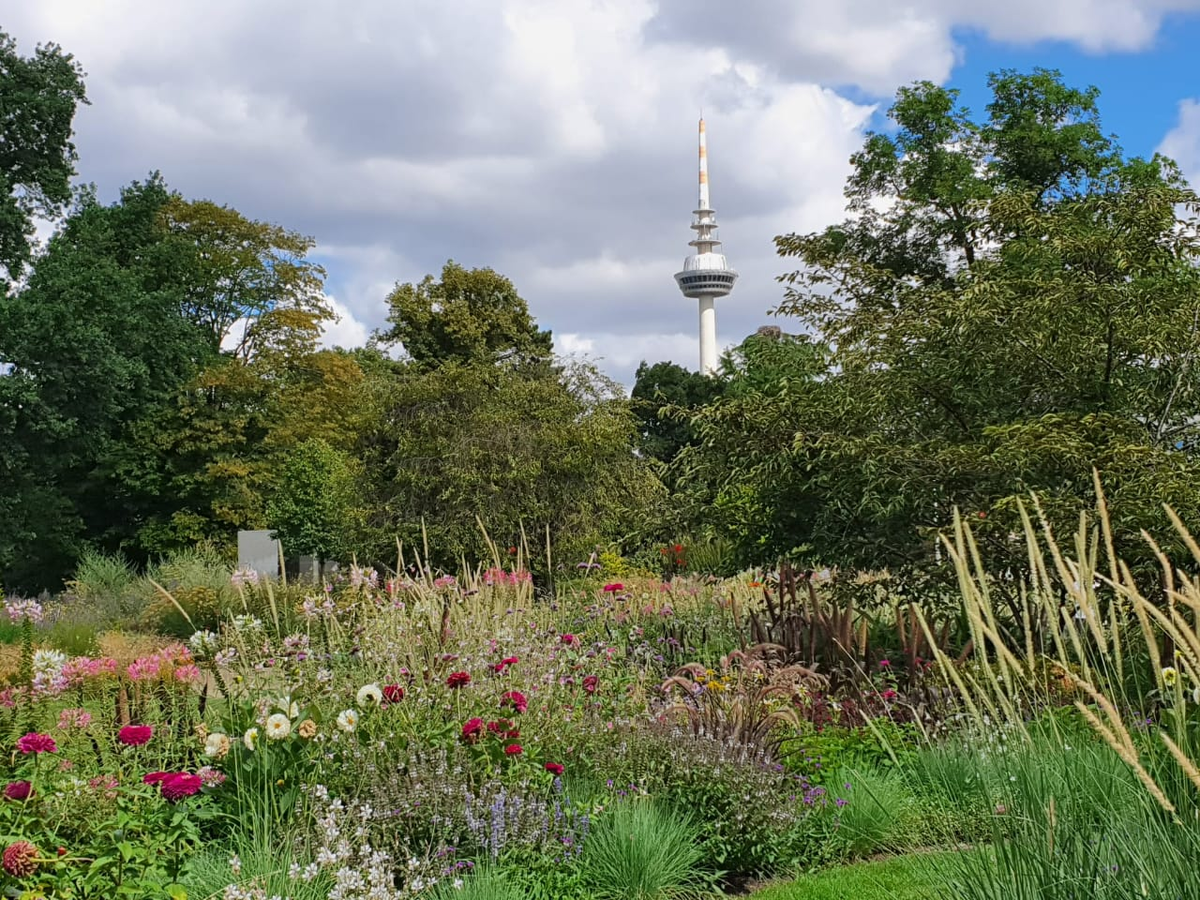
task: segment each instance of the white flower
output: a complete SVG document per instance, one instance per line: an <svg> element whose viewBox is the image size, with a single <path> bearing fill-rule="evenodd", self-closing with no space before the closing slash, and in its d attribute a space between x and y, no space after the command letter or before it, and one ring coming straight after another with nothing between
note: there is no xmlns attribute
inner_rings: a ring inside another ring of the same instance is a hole
<svg viewBox="0 0 1200 900"><path fill-rule="evenodd" d="M38 649L32 654L31 667L34 674L56 677L62 672L68 660L66 654L58 650L46 649Z"/></svg>
<svg viewBox="0 0 1200 900"><path fill-rule="evenodd" d="M234 628L239 631L255 631L260 630L264 627L262 621L256 617L248 615L239 615L233 619L232 623Z"/></svg>
<svg viewBox="0 0 1200 900"><path fill-rule="evenodd" d="M215 652L219 645L219 638L214 632L207 630L201 630L193 633L188 642L188 646L196 656L204 657Z"/></svg>
<svg viewBox="0 0 1200 900"><path fill-rule="evenodd" d="M208 734L205 740L204 752L207 757L219 759L223 758L228 752L230 748L230 740L226 734L219 732L213 732Z"/></svg>
<svg viewBox="0 0 1200 900"><path fill-rule="evenodd" d="M288 717L281 713L276 713L267 718L265 725L266 733L267 738L271 740L281 740L286 738L291 732L291 723Z"/></svg>
<svg viewBox="0 0 1200 900"><path fill-rule="evenodd" d="M259 735L259 729L256 727L252 727L245 732L243 739L243 743L249 751L255 751L258 743Z"/></svg>
<svg viewBox="0 0 1200 900"><path fill-rule="evenodd" d="M463 889L464 885L464 881L460 878L456 878L452 883L452 885L455 890L459 890Z"/></svg>
<svg viewBox="0 0 1200 900"><path fill-rule="evenodd" d="M338 728L345 732L353 732L357 726L358 722L358 712L352 709L348 709L341 712L338 716L336 722Z"/></svg>
<svg viewBox="0 0 1200 900"><path fill-rule="evenodd" d="M293 719L297 717L300 711L299 704L288 697L283 697L276 700L277 709L284 711L289 719Z"/></svg>
<svg viewBox="0 0 1200 900"><path fill-rule="evenodd" d="M229 859L229 865L231 870L234 875L240 875L242 864L239 857L235 854Z"/></svg>
<svg viewBox="0 0 1200 900"><path fill-rule="evenodd" d="M372 707L376 707L381 704L383 697L382 691L378 685L373 683L365 685L358 690L356 697L357 704L363 708Z"/></svg>
<svg viewBox="0 0 1200 900"><path fill-rule="evenodd" d="M1167 687L1173 687L1177 684L1179 676L1177 670L1172 667L1166 667L1161 670L1161 677L1163 684Z"/></svg>
<svg viewBox="0 0 1200 900"><path fill-rule="evenodd" d="M1200 683L1193 688L1192 695L1192 699L1194 704L1200 705Z"/></svg>

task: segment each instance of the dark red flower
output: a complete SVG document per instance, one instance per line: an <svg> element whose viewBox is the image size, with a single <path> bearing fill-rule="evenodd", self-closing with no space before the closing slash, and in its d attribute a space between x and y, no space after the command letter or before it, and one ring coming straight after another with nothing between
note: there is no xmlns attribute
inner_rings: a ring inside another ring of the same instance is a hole
<svg viewBox="0 0 1200 900"><path fill-rule="evenodd" d="M518 548L514 546L510 546L512 547L509 547L509 553L510 555L514 555L518 552Z"/></svg>
<svg viewBox="0 0 1200 900"><path fill-rule="evenodd" d="M21 840L11 844L3 851L2 864L5 871L10 875L17 878L25 878L37 872L39 851L34 845L27 841Z"/></svg>
<svg viewBox="0 0 1200 900"><path fill-rule="evenodd" d="M564 767L562 764L551 762L547 762L544 766L545 770L557 776L561 776L564 771Z"/></svg>
<svg viewBox="0 0 1200 900"><path fill-rule="evenodd" d="M624 587L623 583L610 583L603 586L603 591L608 593L623 591Z"/></svg>
<svg viewBox="0 0 1200 900"><path fill-rule="evenodd" d="M511 656L512 657L507 657L501 661L502 665L508 666L517 664L519 661L519 657Z"/></svg>
<svg viewBox="0 0 1200 900"><path fill-rule="evenodd" d="M526 696L519 691L508 691L501 696L501 706L510 705L519 713L523 713L527 710L528 704Z"/></svg>
<svg viewBox="0 0 1200 900"><path fill-rule="evenodd" d="M387 703L399 703L403 698L405 694L403 687L397 684L390 684L383 687L382 691L384 698Z"/></svg>
<svg viewBox="0 0 1200 900"><path fill-rule="evenodd" d="M46 734L38 733L27 733L17 740L17 747L22 754L29 754L52 753L57 752L57 745L53 738Z"/></svg>
<svg viewBox="0 0 1200 900"><path fill-rule="evenodd" d="M463 725L461 730L462 738L469 743L475 743L478 739L482 732L483 726L483 719L476 717L469 720Z"/></svg>
<svg viewBox="0 0 1200 900"><path fill-rule="evenodd" d="M448 676L446 683L448 687L455 689L460 688L469 684L471 680L471 676L466 672L461 671L452 673Z"/></svg>
<svg viewBox="0 0 1200 900"><path fill-rule="evenodd" d="M164 799L173 802L192 796L199 792L203 785L203 780L199 775L188 773L172 773L162 780L160 787Z"/></svg>
<svg viewBox="0 0 1200 900"><path fill-rule="evenodd" d="M574 644L576 642L576 638L574 634L569 633L565 633L560 636L560 641L564 644L569 646Z"/></svg>
<svg viewBox="0 0 1200 900"><path fill-rule="evenodd" d="M487 726L488 731L496 735L512 739L516 738L520 736L520 731L515 727L515 723L507 719L499 720L487 722Z"/></svg>
<svg viewBox="0 0 1200 900"><path fill-rule="evenodd" d="M33 794L31 782L27 781L15 781L7 784L4 790L4 797L10 800L23 801L29 798Z"/></svg>
<svg viewBox="0 0 1200 900"><path fill-rule="evenodd" d="M502 662L497 663L492 666L494 673L499 674L503 673L506 667L506 663Z"/></svg>
<svg viewBox="0 0 1200 900"><path fill-rule="evenodd" d="M582 684L585 691L590 694L594 694L598 688L598 677L594 675L589 675L584 678Z"/></svg>
<svg viewBox="0 0 1200 900"><path fill-rule="evenodd" d="M140 746L149 742L153 735L153 727L145 725L130 725L120 729L118 733L118 741L123 744L129 746Z"/></svg>
<svg viewBox="0 0 1200 900"><path fill-rule="evenodd" d="M520 744L511 744L506 746L504 751L506 755L511 756L519 755L524 751Z"/></svg>
<svg viewBox="0 0 1200 900"><path fill-rule="evenodd" d="M166 772L158 771L156 772L149 773L142 777L143 783L149 785L160 784L171 774Z"/></svg>

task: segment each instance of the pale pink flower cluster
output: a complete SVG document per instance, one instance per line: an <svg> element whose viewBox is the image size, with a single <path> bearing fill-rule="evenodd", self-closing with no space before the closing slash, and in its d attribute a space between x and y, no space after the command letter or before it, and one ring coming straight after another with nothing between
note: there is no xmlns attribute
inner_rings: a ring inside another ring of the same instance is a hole
<svg viewBox="0 0 1200 900"><path fill-rule="evenodd" d="M66 708L61 711L59 715L57 726L59 730L82 729L87 728L90 724L92 720L92 714L85 709L81 708Z"/></svg>
<svg viewBox="0 0 1200 900"><path fill-rule="evenodd" d="M189 650L181 643L173 643L150 655L136 659L126 669L126 673L132 681L147 681L161 679L175 679L185 683L200 679L199 669L194 664ZM178 675L182 670L183 676Z"/></svg>
<svg viewBox="0 0 1200 900"><path fill-rule="evenodd" d="M350 585L355 588L366 586L374 588L378 586L378 574L374 568L370 567L365 569L361 568L356 565L352 565L349 572L349 577Z"/></svg>
<svg viewBox="0 0 1200 900"><path fill-rule="evenodd" d="M26 618L36 625L44 620L44 610L40 603L32 599L6 600L5 609L12 623L21 623Z"/></svg>
<svg viewBox="0 0 1200 900"><path fill-rule="evenodd" d="M484 583L489 586L514 586L532 582L532 574L523 568L510 572L498 567L494 567L486 570L483 574Z"/></svg>
<svg viewBox="0 0 1200 900"><path fill-rule="evenodd" d="M63 674L69 683L76 686L87 680L108 676L115 676L117 672L117 661L110 657L92 658L85 656L78 656L69 660L63 668Z"/></svg>
<svg viewBox="0 0 1200 900"><path fill-rule="evenodd" d="M246 567L235 571L231 577L231 583L235 588L240 589L247 585L256 586L259 582L260 575L256 570Z"/></svg>

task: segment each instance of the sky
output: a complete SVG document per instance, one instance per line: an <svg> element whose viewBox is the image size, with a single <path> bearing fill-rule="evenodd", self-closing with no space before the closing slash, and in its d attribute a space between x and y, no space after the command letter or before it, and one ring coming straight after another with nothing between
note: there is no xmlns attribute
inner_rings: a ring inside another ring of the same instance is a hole
<svg viewBox="0 0 1200 900"><path fill-rule="evenodd" d="M508 275L562 353L586 356L627 386L639 362L669 360L697 368L697 304L680 296L672 278L686 256L696 192L696 119L706 118L712 199L730 263L741 273L735 292L717 303L719 344L730 346L765 323L797 328L769 314L783 296L775 277L797 267L773 252L776 234L815 231L844 217L843 183L866 130L887 128L885 111L897 87L921 78L952 86L981 114L987 101L986 74L999 69L1058 68L1073 86L1099 86L1103 124L1131 155L1169 154L1200 185L1200 77L1188 51L1200 44L1200 0L609 0L254 0L104 0L6 0L0 23L26 53L42 42L57 42L83 64L91 103L76 118L79 181L94 183L105 200L155 169L188 198L206 198L314 237L338 320L324 337L329 345L356 346L385 321L391 287L437 273L448 259Z"/></svg>

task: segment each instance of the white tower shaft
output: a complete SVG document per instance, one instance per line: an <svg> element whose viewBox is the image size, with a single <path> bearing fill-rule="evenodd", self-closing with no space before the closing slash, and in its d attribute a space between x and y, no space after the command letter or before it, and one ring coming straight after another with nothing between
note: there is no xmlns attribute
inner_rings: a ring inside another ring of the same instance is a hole
<svg viewBox="0 0 1200 900"><path fill-rule="evenodd" d="M716 373L718 360L717 347L715 304L715 296L710 294L699 296L699 314L700 370L701 374L711 375Z"/></svg>
<svg viewBox="0 0 1200 900"><path fill-rule="evenodd" d="M704 121L702 117L699 121L699 197L698 210L710 210L706 140L706 131Z"/></svg>

